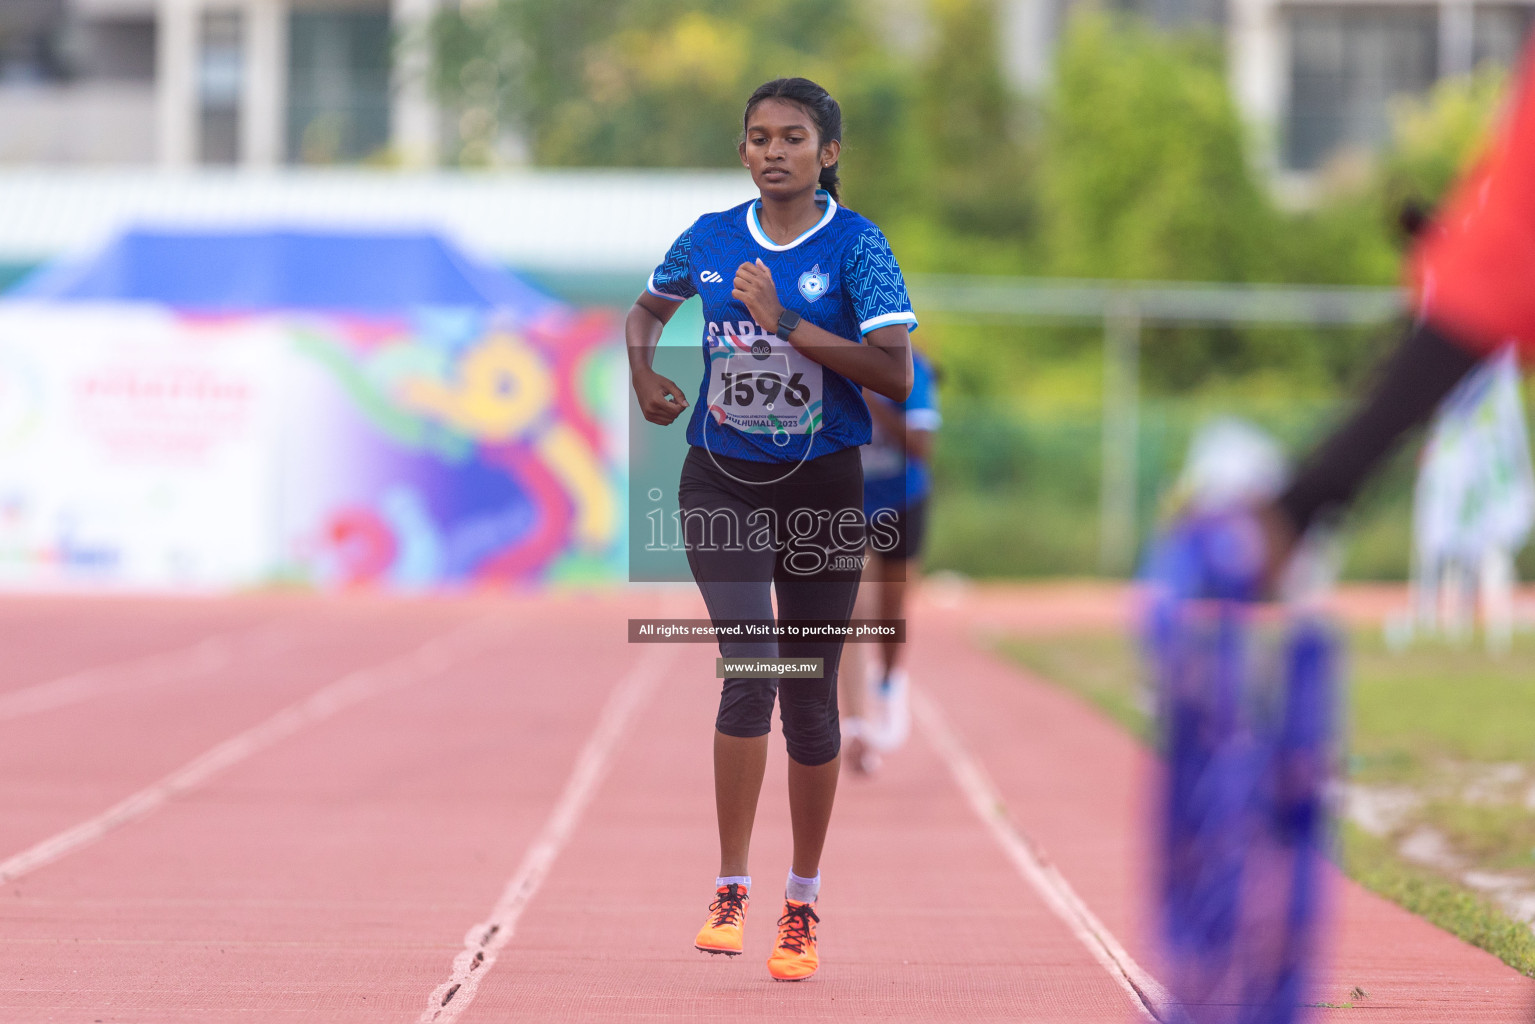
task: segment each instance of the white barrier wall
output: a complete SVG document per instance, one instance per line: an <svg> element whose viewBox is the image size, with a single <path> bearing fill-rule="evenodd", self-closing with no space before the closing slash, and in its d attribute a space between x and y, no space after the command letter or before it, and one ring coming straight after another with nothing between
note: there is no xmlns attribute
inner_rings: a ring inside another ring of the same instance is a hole
<svg viewBox="0 0 1535 1024"><path fill-rule="evenodd" d="M69 308L0 303L0 585L32 587L114 585L149 587L223 587L252 582L270 569L276 554L273 517L268 512L277 486L273 446L281 402L277 384L283 340L274 325L257 321L205 323L180 319L156 308L118 306Z"/></svg>

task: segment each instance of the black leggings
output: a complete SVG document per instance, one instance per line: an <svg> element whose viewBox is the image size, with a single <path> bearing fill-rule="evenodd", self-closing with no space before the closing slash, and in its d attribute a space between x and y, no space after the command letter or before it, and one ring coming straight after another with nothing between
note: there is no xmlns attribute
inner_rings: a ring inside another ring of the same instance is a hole
<svg viewBox="0 0 1535 1024"><path fill-rule="evenodd" d="M845 626L851 616L861 574L866 531L862 513L862 468L858 448L849 448L802 463L763 463L727 458L693 446L685 461L678 490L688 562L715 625L746 621L775 622L772 594L776 592L779 622L818 623ZM836 686L842 639L720 638L719 651L725 658L770 657L823 658L821 679L725 678L715 727L725 735L744 738L767 735L776 694L789 757L811 767L829 762L841 751Z"/></svg>

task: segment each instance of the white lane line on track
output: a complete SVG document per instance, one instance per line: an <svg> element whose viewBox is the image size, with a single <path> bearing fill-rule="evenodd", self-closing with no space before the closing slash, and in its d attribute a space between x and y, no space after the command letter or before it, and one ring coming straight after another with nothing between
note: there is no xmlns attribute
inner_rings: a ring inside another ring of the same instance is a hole
<svg viewBox="0 0 1535 1024"><path fill-rule="evenodd" d="M1109 929L1096 917L1062 875L1012 821L994 784L948 723L939 706L922 690L912 687L912 701L918 725L945 762L965 798L1018 871L1062 922L1129 996L1142 1019L1159 1022L1177 1020L1175 1005L1168 991L1139 965Z"/></svg>
<svg viewBox="0 0 1535 1024"><path fill-rule="evenodd" d="M454 664L493 645L497 631L487 628L503 621L500 616L490 614L429 641L411 653L372 667L353 671L258 724L226 740L149 786L136 792L101 813L0 862L0 883L8 882L51 863L160 808L174 798L200 786L228 768L273 745L356 704L389 691L399 689L441 673Z"/></svg>
<svg viewBox="0 0 1535 1024"><path fill-rule="evenodd" d="M232 664L238 656L249 654L266 655L292 645L293 635L279 628L275 620L255 627L218 634L185 647L92 667L0 695L0 723L78 703L102 693L137 687L165 684L215 672ZM254 646L254 651L246 650L247 645Z"/></svg>
<svg viewBox="0 0 1535 1024"><path fill-rule="evenodd" d="M579 754L563 791L486 921L473 926L466 935L464 949L453 960L450 977L432 992L418 1024L446 1024L457 1019L472 1003L480 983L514 933L518 919L540 887L593 796L630 721L652 691L675 656L672 644L649 645L633 668L614 687L594 729Z"/></svg>

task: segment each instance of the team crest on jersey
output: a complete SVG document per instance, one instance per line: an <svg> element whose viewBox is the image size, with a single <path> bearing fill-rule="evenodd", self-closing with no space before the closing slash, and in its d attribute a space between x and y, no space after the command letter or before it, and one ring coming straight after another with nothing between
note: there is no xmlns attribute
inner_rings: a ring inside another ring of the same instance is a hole
<svg viewBox="0 0 1535 1024"><path fill-rule="evenodd" d="M801 294L806 300L813 303L822 297L826 292L829 285L829 275L821 272L818 263L810 270L801 275L798 282L798 287Z"/></svg>

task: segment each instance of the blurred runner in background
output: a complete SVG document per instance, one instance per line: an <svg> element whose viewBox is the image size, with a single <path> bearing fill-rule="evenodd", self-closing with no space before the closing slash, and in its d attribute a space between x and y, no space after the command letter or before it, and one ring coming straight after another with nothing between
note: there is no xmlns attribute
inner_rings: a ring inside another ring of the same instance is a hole
<svg viewBox="0 0 1535 1024"><path fill-rule="evenodd" d="M865 396L873 421L873 440L863 448L864 510L869 526L869 549L854 617L862 619L903 620L908 589L920 570L920 556L926 533L931 477L928 466L935 432L940 424L937 394L938 370L913 346L914 384L905 402L894 402L865 388ZM911 720L903 641L849 646L847 685L842 688L843 731L850 768L865 775L877 769L879 753L898 748L909 735Z"/></svg>

